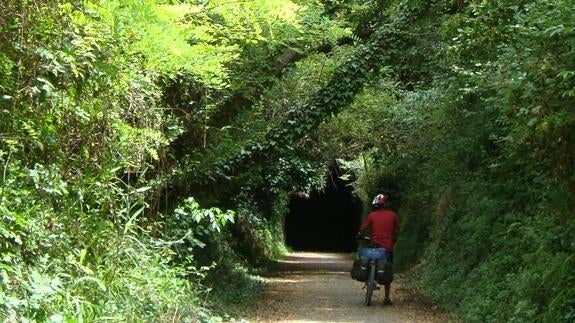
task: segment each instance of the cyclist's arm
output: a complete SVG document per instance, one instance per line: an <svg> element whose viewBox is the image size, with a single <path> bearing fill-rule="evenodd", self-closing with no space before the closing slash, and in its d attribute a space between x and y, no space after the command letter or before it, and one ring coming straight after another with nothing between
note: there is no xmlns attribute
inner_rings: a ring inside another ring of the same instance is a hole
<svg viewBox="0 0 575 323"><path fill-rule="evenodd" d="M360 227L358 231L358 235L360 235L367 229L371 226L371 216L368 215L368 216L364 221L362 225Z"/></svg>

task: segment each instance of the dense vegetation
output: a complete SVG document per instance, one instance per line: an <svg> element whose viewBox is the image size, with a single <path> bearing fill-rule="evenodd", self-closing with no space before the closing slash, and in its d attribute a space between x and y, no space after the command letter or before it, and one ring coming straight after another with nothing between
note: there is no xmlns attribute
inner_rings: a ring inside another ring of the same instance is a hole
<svg viewBox="0 0 575 323"><path fill-rule="evenodd" d="M357 0L177 1L146 0L26 1L9 0L0 2L0 253L0 318L10 321L58 321L131 320L180 321L215 320L235 313L232 304L254 292L260 283L251 273L284 252L283 225L290 193L321 190L333 160L346 170L358 196L367 203L376 192L392 193L403 226L397 252L398 267L418 269L420 290L472 321L572 321L575 317L575 245L573 241L575 194L575 7L572 1ZM214 282L236 285L223 289Z"/></svg>

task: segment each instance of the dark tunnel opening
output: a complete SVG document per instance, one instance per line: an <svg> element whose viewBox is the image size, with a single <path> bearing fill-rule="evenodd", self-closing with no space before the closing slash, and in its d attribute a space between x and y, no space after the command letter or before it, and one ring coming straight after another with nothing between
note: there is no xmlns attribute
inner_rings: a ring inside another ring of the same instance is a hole
<svg viewBox="0 0 575 323"><path fill-rule="evenodd" d="M285 221L286 245L296 251L317 251L340 252L350 252L355 251L357 244L355 240L355 235L360 224L362 211L361 202L353 193L349 182L340 178L341 170L333 165L326 189L322 192L314 192L308 196L295 195L290 198L289 211Z"/></svg>

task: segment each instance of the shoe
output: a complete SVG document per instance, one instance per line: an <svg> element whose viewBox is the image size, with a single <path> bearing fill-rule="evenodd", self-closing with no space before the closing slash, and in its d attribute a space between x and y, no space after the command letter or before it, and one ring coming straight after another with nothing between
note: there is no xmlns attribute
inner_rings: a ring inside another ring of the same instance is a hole
<svg viewBox="0 0 575 323"><path fill-rule="evenodd" d="M393 304L389 298L385 298L383 302L383 305L391 305Z"/></svg>

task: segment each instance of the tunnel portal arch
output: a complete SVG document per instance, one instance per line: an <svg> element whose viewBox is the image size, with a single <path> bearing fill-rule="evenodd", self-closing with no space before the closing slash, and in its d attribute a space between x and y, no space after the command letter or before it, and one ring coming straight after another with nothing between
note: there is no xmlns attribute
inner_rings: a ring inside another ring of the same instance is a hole
<svg viewBox="0 0 575 323"><path fill-rule="evenodd" d="M335 163L331 168L331 172L325 190L321 192L313 192L308 196L301 194L295 194L290 198L289 209L285 222L286 245L296 251L315 251L348 252L355 251L356 247L355 235L361 222L362 208L361 201L353 193L353 189L349 182L340 178L341 170Z"/></svg>

